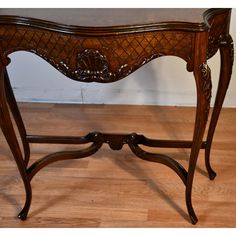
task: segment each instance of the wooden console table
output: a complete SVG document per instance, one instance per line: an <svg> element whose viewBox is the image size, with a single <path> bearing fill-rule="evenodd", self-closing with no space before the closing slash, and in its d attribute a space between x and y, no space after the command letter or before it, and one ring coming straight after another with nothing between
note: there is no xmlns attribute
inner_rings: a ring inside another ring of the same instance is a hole
<svg viewBox="0 0 236 236"><path fill-rule="evenodd" d="M230 17L231 9L92 9L0 9L0 122L1 128L13 155L24 183L26 194L26 202L18 217L22 220L26 220L32 199L31 180L39 170L51 163L61 160L83 158L91 155L98 151L105 142L114 150L119 150L126 143L135 155L142 159L167 165L181 178L186 188L186 202L190 220L194 224L198 221L193 209L191 200L193 177L200 148L205 150L205 163L210 179L214 179L216 175L210 164L210 151L213 137L217 122L231 76L234 55L232 38L229 34ZM180 57L186 62L188 71L193 73L196 82L197 96L196 115L193 139L188 141L180 140L154 140L137 133L125 134L120 134L93 132L81 137L29 135L26 130L13 93L6 69L10 61L8 55L19 50L32 52L40 56L69 78L77 81L88 82L110 83L124 78L148 62L158 57L169 55ZM30 152L30 143L91 144L88 148L76 151L66 151L49 154L29 166ZM204 142L203 137L209 113L212 88L210 70L206 61L215 54L219 48L221 59L221 66L219 82L215 103L206 140ZM146 152L141 148L140 144L152 147L191 148L188 170L172 158L161 154ZM11 112L18 128L24 149L22 154L10 117Z"/></svg>

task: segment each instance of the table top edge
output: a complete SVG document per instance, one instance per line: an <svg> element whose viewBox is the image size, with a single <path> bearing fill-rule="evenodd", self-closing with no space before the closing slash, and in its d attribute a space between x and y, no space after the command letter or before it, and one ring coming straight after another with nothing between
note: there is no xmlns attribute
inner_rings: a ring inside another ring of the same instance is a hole
<svg viewBox="0 0 236 236"><path fill-rule="evenodd" d="M222 8L211 8L203 12L202 18L202 22L190 22L172 21L160 22L145 24L124 25L110 26L101 27L83 26L68 25L36 18L18 16L16 15L0 15L0 25L14 25L25 26L47 30L53 31L70 34L76 34L90 36L115 35L120 34L133 33L155 31L172 30L195 31L207 31L210 27L208 21L211 17L224 11L229 11L232 9Z"/></svg>

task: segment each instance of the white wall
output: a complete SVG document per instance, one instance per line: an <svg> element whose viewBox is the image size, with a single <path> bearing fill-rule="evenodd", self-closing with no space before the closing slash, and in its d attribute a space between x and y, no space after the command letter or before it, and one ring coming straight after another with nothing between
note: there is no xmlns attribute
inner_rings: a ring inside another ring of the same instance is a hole
<svg viewBox="0 0 236 236"><path fill-rule="evenodd" d="M18 101L32 101L45 102L68 103L125 104L148 104L171 105L185 105L190 106L195 105L196 101L195 90L195 83L192 73L186 72L186 63L182 60L175 57L167 57L159 58L149 63L123 80L110 84L88 83L83 83L74 81L67 78L42 59L32 53L22 52L17 52L10 55L12 62L8 68L13 88ZM236 107L236 70L234 65L232 78L224 105L226 107ZM209 65L212 71L213 89L213 100L214 98L220 65L219 52L217 55L209 61ZM231 22L231 35L236 43L236 9L233 8Z"/></svg>

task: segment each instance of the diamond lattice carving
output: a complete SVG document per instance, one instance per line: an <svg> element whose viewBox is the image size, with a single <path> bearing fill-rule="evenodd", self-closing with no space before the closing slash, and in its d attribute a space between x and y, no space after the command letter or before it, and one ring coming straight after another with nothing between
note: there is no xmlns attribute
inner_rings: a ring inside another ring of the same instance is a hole
<svg viewBox="0 0 236 236"><path fill-rule="evenodd" d="M84 37L82 36L66 34L38 29L31 29L24 26L4 26L0 28L0 38L4 38L3 43L4 52L9 53L20 50L30 51L40 56L46 60L65 75L73 79L87 81L85 78L81 79L76 73L78 65L78 56L86 50L95 50L105 57L109 72L106 79L97 77L93 81L102 82L112 82L123 78L154 58L166 55L172 55L177 56L183 59L190 65L192 64L192 48L194 33L179 31L161 31L130 34L124 34L117 36Z"/></svg>

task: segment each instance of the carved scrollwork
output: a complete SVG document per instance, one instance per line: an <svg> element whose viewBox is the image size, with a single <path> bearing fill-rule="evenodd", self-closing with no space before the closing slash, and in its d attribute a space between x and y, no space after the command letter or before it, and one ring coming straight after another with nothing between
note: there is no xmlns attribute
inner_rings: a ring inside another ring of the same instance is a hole
<svg viewBox="0 0 236 236"><path fill-rule="evenodd" d="M210 22L211 26L209 34L208 43L207 59L209 59L213 56L215 55L215 54L221 46L223 41L224 43L228 33L227 31L228 25L228 14L223 14L225 13L214 16L214 17Z"/></svg>
<svg viewBox="0 0 236 236"><path fill-rule="evenodd" d="M229 73L231 77L232 71L232 67L234 60L234 46L232 37L230 35L226 35L222 41L221 40L220 47L224 48L222 47L226 47L226 50L229 52L228 57L229 61L228 61L231 66L230 65L230 69Z"/></svg>
<svg viewBox="0 0 236 236"><path fill-rule="evenodd" d="M161 53L152 54L150 57L144 58L138 63L136 63L132 66L125 64L121 65L119 69L115 72L110 71L108 61L105 55L102 55L100 51L95 49L85 49L84 51L78 54L77 70L72 70L67 64L62 61L56 66L58 70L67 75L71 78L78 81L87 82L95 82L106 83L113 82L125 77L142 66L155 58L160 57L165 55Z"/></svg>
<svg viewBox="0 0 236 236"><path fill-rule="evenodd" d="M202 88L205 99L208 105L206 111L204 112L208 113L210 108L210 104L212 93L212 89L211 72L209 66L205 63L204 63L200 65L201 76L202 82Z"/></svg>
<svg viewBox="0 0 236 236"><path fill-rule="evenodd" d="M227 35L225 39L226 44L229 48L230 52L230 56L231 64L233 64L234 60L234 46L232 37L229 35Z"/></svg>
<svg viewBox="0 0 236 236"><path fill-rule="evenodd" d="M207 57L208 59L214 55L219 48L228 47L229 52L229 56L230 64L234 65L233 64L234 60L234 46L232 37L228 34L224 35L221 35L217 38L211 37L210 35L208 45L209 43ZM232 67L231 70L230 74L232 74Z"/></svg>
<svg viewBox="0 0 236 236"><path fill-rule="evenodd" d="M115 81L126 76L131 73L131 70L127 70L127 64L121 65L119 69L118 69L116 73L110 71L108 61L105 55L102 54L99 50L95 49L85 49L84 51L78 54L77 64L77 68L76 70L72 70L69 65L68 65L62 61L58 64L57 65L57 69L69 76L71 78L78 81L89 82L95 82L106 83Z"/></svg>
<svg viewBox="0 0 236 236"><path fill-rule="evenodd" d="M208 44L207 59L211 58L217 51L220 47L227 45L231 47L233 51L233 43L232 39L230 35L226 35L222 34L216 37L212 36L209 36L208 40ZM232 53L233 53L232 51L231 56L232 58Z"/></svg>
<svg viewBox="0 0 236 236"><path fill-rule="evenodd" d="M218 36L220 37L215 37L210 35L208 39L208 46L207 55L207 59L210 59L217 51L219 49L220 43L222 40L222 35Z"/></svg>
<svg viewBox="0 0 236 236"><path fill-rule="evenodd" d="M211 58L216 52L219 48L224 47L228 47L230 51L230 61L233 65L234 57L234 46L232 38L229 34L225 34L225 35L222 34L217 37L209 36L208 42L208 46L207 59Z"/></svg>

